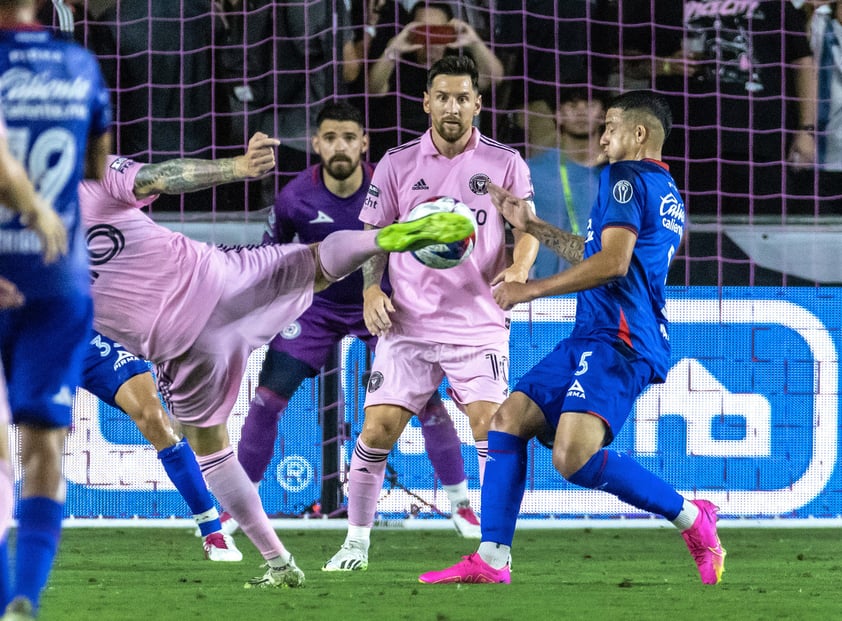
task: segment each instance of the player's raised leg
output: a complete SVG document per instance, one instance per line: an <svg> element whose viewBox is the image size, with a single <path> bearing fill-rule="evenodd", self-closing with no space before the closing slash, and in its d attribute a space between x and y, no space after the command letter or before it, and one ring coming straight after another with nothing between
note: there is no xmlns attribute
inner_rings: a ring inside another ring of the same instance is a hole
<svg viewBox="0 0 842 621"><path fill-rule="evenodd" d="M378 229L362 231L337 231L329 235L319 243L319 260L322 272L329 281L336 281L351 273L372 257L382 252L404 252L416 250L434 244L459 241L471 235L474 231L474 224L468 217L452 212L440 212L409 222L397 223Z"/></svg>

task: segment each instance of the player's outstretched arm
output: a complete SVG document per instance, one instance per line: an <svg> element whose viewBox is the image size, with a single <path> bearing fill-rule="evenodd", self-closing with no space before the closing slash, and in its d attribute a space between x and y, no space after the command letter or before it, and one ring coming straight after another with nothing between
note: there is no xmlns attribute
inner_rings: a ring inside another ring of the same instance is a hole
<svg viewBox="0 0 842 621"><path fill-rule="evenodd" d="M275 149L281 142L258 131L250 139L246 153L236 157L211 160L192 158L180 158L142 166L135 179L134 190L135 196L140 199L156 194L179 194L196 191L227 183L262 177L275 168Z"/></svg>
<svg viewBox="0 0 842 621"><path fill-rule="evenodd" d="M59 216L45 200L36 192L23 167L11 154L5 139L0 138L0 201L19 213L23 224L36 233L41 238L45 263L51 263L67 252L67 236L65 227Z"/></svg>
<svg viewBox="0 0 842 621"><path fill-rule="evenodd" d="M388 262L388 255L384 253L375 255L368 260L362 265L363 279L363 317L366 327L373 336L384 336L392 327L390 316L395 310L390 298L382 290L380 285ZM366 224L364 229L369 230L376 227Z"/></svg>
<svg viewBox="0 0 842 621"><path fill-rule="evenodd" d="M509 192L496 184L489 183L488 187L492 202L501 215L515 228L531 235L572 265L582 261L584 254L584 237L564 231L544 221L536 215L530 203L513 195Z"/></svg>

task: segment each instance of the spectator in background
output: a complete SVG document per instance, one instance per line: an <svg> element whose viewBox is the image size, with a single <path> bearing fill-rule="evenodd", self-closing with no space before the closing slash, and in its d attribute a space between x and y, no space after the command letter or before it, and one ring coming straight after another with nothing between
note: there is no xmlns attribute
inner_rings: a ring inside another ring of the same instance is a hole
<svg viewBox="0 0 842 621"><path fill-rule="evenodd" d="M672 71L687 75L686 107L688 132L685 139L689 156L685 178L679 170L684 152L675 152L670 144L668 153L677 157L669 161L679 185L686 179L685 195L690 213L725 215L782 215L785 211L784 194L787 162L797 166L810 166L815 159L816 79L803 13L787 1L772 0L750 3L723 3L716 0L698 0L684 3L683 60L665 59L664 63Z"/></svg>
<svg viewBox="0 0 842 621"><path fill-rule="evenodd" d="M527 141L518 117L521 111L530 109L530 104L542 100L552 102L558 85L584 85L589 83L587 68L588 47L587 30L583 25L589 14L589 0L497 0L497 18L495 28L495 50L503 62L505 77L497 94L497 107L512 110L515 114L506 117L501 139L516 144ZM599 76L592 76L595 83L605 83ZM536 104L539 114L543 105ZM551 103L551 111L555 106Z"/></svg>
<svg viewBox="0 0 842 621"><path fill-rule="evenodd" d="M314 131L319 107L328 100L347 92L347 85L356 81L362 69L354 44L348 2L278 3L260 0L219 0L225 16L226 42L222 57L224 77L230 86L234 141L240 143L257 130L280 139L278 151L278 176L263 179L250 207L259 209L272 204L276 193L275 183L282 187L311 162L310 138Z"/></svg>
<svg viewBox="0 0 842 621"><path fill-rule="evenodd" d="M118 2L104 11L92 27L91 43L101 62L105 79L113 91L116 127L116 151L146 161L156 162L182 156L210 158L215 154L209 144L222 144L215 133L213 113L222 109L226 102L215 102L213 45L221 42L221 23L213 18L209 0L150 0L139 2ZM156 210L179 210L182 197L167 196L155 203ZM207 191L190 199L195 204L211 206L213 194Z"/></svg>
<svg viewBox="0 0 842 621"><path fill-rule="evenodd" d="M604 151L600 143L605 111L602 97L595 91L590 93L584 88L563 90L556 115L557 129L550 134L555 143L552 147L538 150L526 160L530 170L535 191L535 208L540 218L562 230L582 236L587 229L590 211L597 194L600 174L606 162ZM569 267L569 263L549 248L542 244L531 272L531 278L543 278L551 276Z"/></svg>
<svg viewBox="0 0 842 621"><path fill-rule="evenodd" d="M816 124L817 150L817 188L809 182L808 194L820 198L819 211L827 213L842 213L842 2L822 2L814 9L810 22L810 42L818 70L817 79L817 98L818 102ZM800 182L813 181L815 177L814 171L807 171L797 176Z"/></svg>
<svg viewBox="0 0 842 621"><path fill-rule="evenodd" d="M494 84L499 83L503 76L503 65L486 43L481 39L471 25L461 19L455 19L451 5L445 2L429 2L421 1L414 4L410 13L410 22L394 37L389 41L382 53L368 70L368 90L369 95L384 96L370 101L374 118L380 127L392 127L396 133L389 135L374 132L371 156L376 162L388 148L421 134L429 128L429 118L420 105L426 86L428 68L444 56L465 54L473 59L478 68L480 93L487 91Z"/></svg>
<svg viewBox="0 0 842 621"><path fill-rule="evenodd" d="M621 90L656 88L661 80L677 74L668 60L673 57L682 58L682 21L683 11L681 2L653 2L649 0L595 0L592 18L592 34L594 71L605 77L608 87Z"/></svg>

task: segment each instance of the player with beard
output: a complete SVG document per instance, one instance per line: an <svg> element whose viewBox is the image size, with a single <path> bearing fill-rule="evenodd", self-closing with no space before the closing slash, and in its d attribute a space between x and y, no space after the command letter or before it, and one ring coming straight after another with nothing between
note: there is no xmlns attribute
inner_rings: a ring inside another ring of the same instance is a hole
<svg viewBox="0 0 842 621"><path fill-rule="evenodd" d="M311 306L290 326L271 340L238 447L238 458L252 482L259 484L272 458L278 431L278 419L305 378L315 376L337 344L347 335L359 337L373 351L377 339L367 329L363 320L362 274L358 271L315 295ZM373 170L362 158L367 151L368 141L360 111L347 103L331 103L323 107L317 118L317 129L312 139L313 150L323 161L304 170L278 194L264 234L264 242L287 243L297 237L301 243L316 243L337 230L363 229L358 214L364 202ZM459 437L438 393L434 392L429 402L419 414L427 451L453 507L452 520L458 532L465 537L480 538L479 522L471 508ZM223 529L229 534L237 528L237 522L225 511L222 515Z"/></svg>
<svg viewBox="0 0 842 621"><path fill-rule="evenodd" d="M504 222L491 203L486 186L492 177L518 196L532 201L532 187L527 165L516 151L484 136L472 125L481 108L476 64L468 56L445 56L430 67L422 105L433 125L422 136L388 151L375 170L360 217L372 230L406 218L414 206L436 196L449 195L466 204L476 216L476 246L468 259L451 269L431 270L412 257L388 259L392 295L387 295L380 287L387 259L368 261L363 267L364 320L369 330L379 339L366 396L364 425L353 452L348 479L348 533L340 550L322 568L326 571L366 570L371 530L389 453L411 417L420 411L446 375L452 400L468 415L477 451L480 478L482 482L490 419L508 392L509 315L495 303L491 287L498 282L525 282L539 245L533 236L516 232L512 264L507 258Z"/></svg>

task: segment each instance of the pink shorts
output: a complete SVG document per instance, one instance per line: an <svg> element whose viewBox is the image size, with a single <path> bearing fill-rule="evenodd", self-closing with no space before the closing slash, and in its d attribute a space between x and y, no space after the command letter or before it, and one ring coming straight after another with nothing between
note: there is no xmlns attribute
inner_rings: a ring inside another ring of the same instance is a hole
<svg viewBox="0 0 842 621"><path fill-rule="evenodd" d="M431 395L438 387L445 376L448 380L450 396L462 410L465 404L481 401L501 404L508 394L508 338L488 345L459 345L438 343L400 335L389 335L379 339L366 394L365 407L388 404L400 406L416 414L421 411Z"/></svg>
<svg viewBox="0 0 842 621"><path fill-rule="evenodd" d="M316 264L312 252L306 245L289 244L253 247L227 251L225 270L227 274L225 291L196 341L184 354L157 366L158 386L174 417L181 422L200 427L210 427L225 423L237 399L249 355L274 337L306 310L312 303Z"/></svg>

